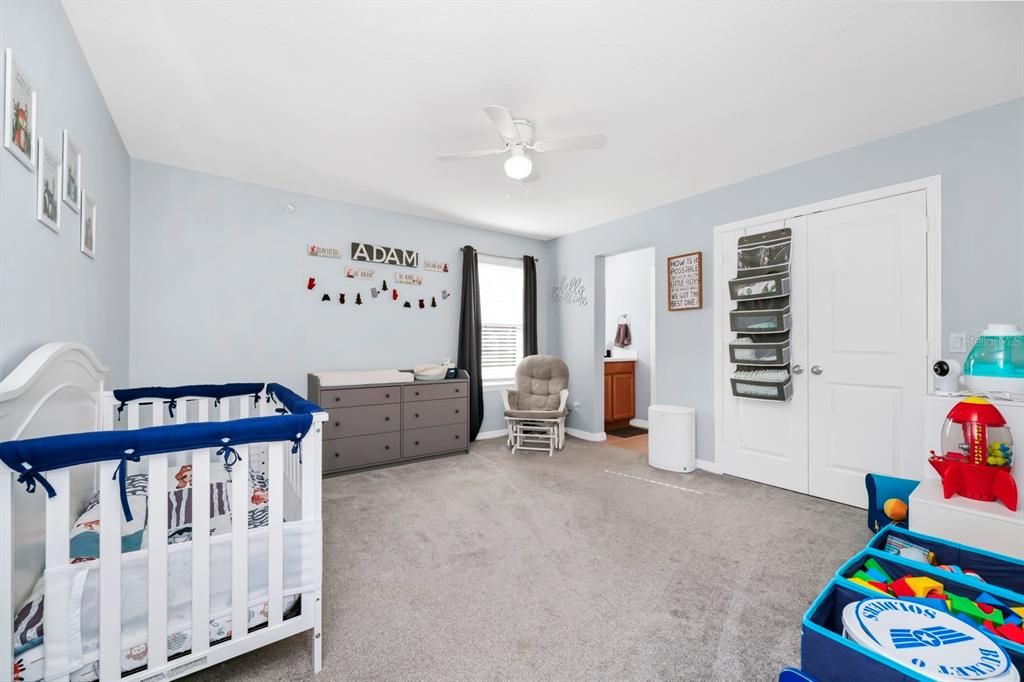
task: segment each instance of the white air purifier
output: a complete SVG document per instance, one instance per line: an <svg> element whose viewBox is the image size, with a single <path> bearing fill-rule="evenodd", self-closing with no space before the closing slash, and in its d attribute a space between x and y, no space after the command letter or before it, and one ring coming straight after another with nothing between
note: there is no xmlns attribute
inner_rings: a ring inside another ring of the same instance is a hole
<svg viewBox="0 0 1024 682"><path fill-rule="evenodd" d="M692 472L696 467L695 444L695 409L687 407L668 405L651 405L648 412L649 432L649 448L648 463L652 467L669 471L685 473Z"/></svg>

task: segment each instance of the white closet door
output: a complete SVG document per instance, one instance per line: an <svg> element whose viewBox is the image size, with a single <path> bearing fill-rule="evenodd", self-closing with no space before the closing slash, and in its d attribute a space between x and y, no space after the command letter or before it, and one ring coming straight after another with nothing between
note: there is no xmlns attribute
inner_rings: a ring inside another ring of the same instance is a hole
<svg viewBox="0 0 1024 682"><path fill-rule="evenodd" d="M866 507L864 475L869 472L900 475L902 457L925 457L923 438L923 398L927 389L927 224L925 191L921 191L809 215L807 219L808 269L809 274L807 380L809 387L810 494L860 507Z"/></svg>
<svg viewBox="0 0 1024 682"><path fill-rule="evenodd" d="M728 344L736 338L736 333L730 331L728 314L725 314L722 337L725 345L722 351L727 370L723 373L722 442L726 450L724 459L726 473L802 493L808 493L807 375L794 375L792 399L786 403L734 397L731 393L730 376L735 366L729 363ZM736 247L740 237L787 227L793 230L791 261L791 364L805 364L807 324L806 307L807 247L804 217L733 231L722 235L719 271L726 281L736 276ZM726 294L723 304L728 311L735 307Z"/></svg>

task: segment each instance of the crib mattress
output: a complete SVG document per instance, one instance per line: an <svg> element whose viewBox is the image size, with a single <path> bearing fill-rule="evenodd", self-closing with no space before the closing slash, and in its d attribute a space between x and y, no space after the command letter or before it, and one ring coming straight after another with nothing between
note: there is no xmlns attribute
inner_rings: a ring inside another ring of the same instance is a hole
<svg viewBox="0 0 1024 682"><path fill-rule="evenodd" d="M73 680L95 680L98 675L98 615L99 609L98 566L98 497L94 498L72 528L71 540L71 565L47 571L15 617L15 680L27 682L44 679L47 639L42 627L44 607L61 609L59 622L71 624L66 632L49 633L63 653L69 640L77 643L70 658L62 654L60 669L70 673ZM143 474L128 477L127 490L134 521L122 521L122 671L144 667L147 659L147 499L148 477ZM168 658L191 649L191 466L169 468L168 519ZM221 467L211 467L210 503L210 642L231 636L231 534L230 482ZM248 628L264 625L268 619L266 576L268 493L266 479L250 470L249 537L249 585ZM310 537L319 530L306 523L286 522L284 530L285 560L285 612L296 604L300 592L319 582L319 565L311 551ZM46 605L45 592L52 590L56 596Z"/></svg>

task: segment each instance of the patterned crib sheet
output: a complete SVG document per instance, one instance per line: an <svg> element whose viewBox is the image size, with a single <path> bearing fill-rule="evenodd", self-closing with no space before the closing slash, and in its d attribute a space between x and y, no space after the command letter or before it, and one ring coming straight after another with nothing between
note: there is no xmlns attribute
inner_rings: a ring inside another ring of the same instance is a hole
<svg viewBox="0 0 1024 682"><path fill-rule="evenodd" d="M44 581L41 576L29 597L15 615L14 624L15 661L13 679L26 682L44 679L43 617L45 602ZM190 542L192 535L192 486L191 465L169 467L168 472L168 543ZM132 552L148 547L148 474L136 474L126 477L126 487L133 520L128 522L121 514L122 553ZM97 493L72 527L70 538L71 563L97 560L99 553L99 497ZM212 465L210 471L210 527L212 536L231 532L231 480L223 467ZM268 501L269 495L266 477L260 472L249 470L249 489L248 528L252 529L266 526L269 518ZM168 656L188 650L191 646L191 624L168 635ZM210 630L211 642L230 635L231 614L225 613L215 617L211 613ZM123 652L122 666L125 671L145 666L146 646L128 648ZM265 602L249 608L249 628L263 624L267 619L267 606ZM97 663L93 661L72 675L72 679L95 680ZM290 608L298 597L285 598L284 609Z"/></svg>

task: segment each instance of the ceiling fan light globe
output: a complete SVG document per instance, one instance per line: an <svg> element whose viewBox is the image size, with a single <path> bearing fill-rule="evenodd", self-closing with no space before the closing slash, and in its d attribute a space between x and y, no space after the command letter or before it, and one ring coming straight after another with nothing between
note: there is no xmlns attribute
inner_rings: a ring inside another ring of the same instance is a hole
<svg viewBox="0 0 1024 682"><path fill-rule="evenodd" d="M514 154L507 159L504 164L504 169L507 176L512 179L521 180L529 177L532 171L532 161L524 154Z"/></svg>

